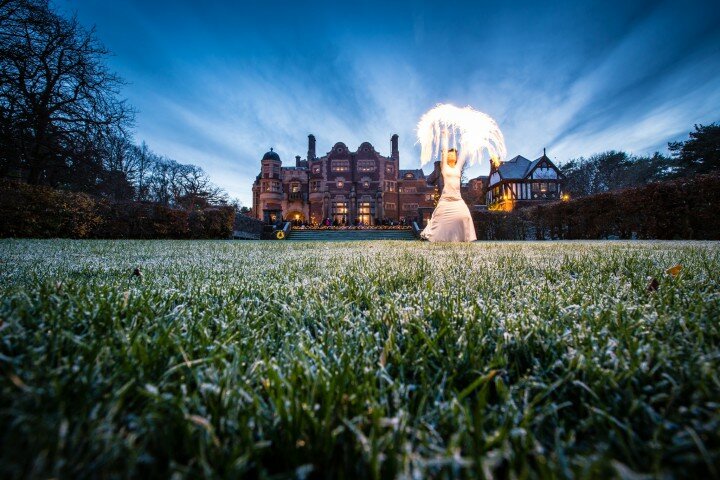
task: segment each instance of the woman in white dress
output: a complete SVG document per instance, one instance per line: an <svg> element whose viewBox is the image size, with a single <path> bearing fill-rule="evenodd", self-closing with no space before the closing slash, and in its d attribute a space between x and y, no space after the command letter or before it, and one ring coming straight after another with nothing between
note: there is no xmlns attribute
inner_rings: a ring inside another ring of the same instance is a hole
<svg viewBox="0 0 720 480"><path fill-rule="evenodd" d="M461 173L462 165L457 160L457 152L454 148L447 151L441 158L441 172L443 179L443 190L438 203L427 226L420 234L422 238L434 242L470 242L476 240L475 228L468 208L461 196Z"/></svg>

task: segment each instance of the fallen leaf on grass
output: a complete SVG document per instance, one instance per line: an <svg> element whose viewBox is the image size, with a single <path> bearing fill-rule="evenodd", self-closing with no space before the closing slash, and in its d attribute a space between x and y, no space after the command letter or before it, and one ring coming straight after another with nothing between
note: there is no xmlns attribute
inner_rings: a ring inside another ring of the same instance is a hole
<svg viewBox="0 0 720 480"><path fill-rule="evenodd" d="M680 273L682 269L682 265L680 264L676 264L675 266L671 267L666 270L666 273L674 277L675 277Z"/></svg>

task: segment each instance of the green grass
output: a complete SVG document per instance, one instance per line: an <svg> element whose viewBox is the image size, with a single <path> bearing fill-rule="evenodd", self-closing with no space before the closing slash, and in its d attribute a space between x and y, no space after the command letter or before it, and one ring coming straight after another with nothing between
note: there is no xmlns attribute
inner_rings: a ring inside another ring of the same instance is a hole
<svg viewBox="0 0 720 480"><path fill-rule="evenodd" d="M643 242L430 244L410 242L323 243L176 241L2 241L0 248L0 477L86 478L143 476L388 478L393 477L581 478L631 477L635 474L704 478L720 475L720 243ZM684 267L677 278L663 272L678 262ZM648 276L660 280L657 292L647 292ZM129 275L137 265L144 271L142 279Z"/></svg>

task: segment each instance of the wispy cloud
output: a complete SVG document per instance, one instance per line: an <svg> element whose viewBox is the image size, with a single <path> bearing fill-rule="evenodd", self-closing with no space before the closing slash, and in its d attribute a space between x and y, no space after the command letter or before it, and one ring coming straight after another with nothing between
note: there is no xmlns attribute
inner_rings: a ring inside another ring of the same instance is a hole
<svg viewBox="0 0 720 480"><path fill-rule="evenodd" d="M321 0L283 6L274 2L241 6L213 1L140 4L139 0L117 3L90 0L76 5L82 20L98 24L98 35L115 53L112 64L131 82L126 93L140 111L136 135L160 153L202 166L220 186L249 205L250 189L263 153L271 146L290 164L296 154L305 157L308 133L316 134L321 154L339 140L353 148L368 140L382 153L389 153L389 137L398 132L402 167L418 167L420 150L415 144L415 124L422 113L440 101L473 106L495 117L504 131L510 155L538 156L544 147L559 161L614 148L644 154L665 146L667 141L685 136L694 123L720 121L720 12L711 1L563 2L552 9L530 1L453 3L417 2L388 4L373 0L345 5ZM485 173L487 165L473 168L471 175Z"/></svg>

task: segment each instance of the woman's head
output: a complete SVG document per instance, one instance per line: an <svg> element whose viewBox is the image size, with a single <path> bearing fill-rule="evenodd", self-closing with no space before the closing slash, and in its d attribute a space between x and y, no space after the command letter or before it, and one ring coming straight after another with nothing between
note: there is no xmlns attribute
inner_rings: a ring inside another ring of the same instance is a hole
<svg viewBox="0 0 720 480"><path fill-rule="evenodd" d="M450 167L454 167L456 165L457 161L457 150L454 148L452 148L448 150L447 155L447 163Z"/></svg>

